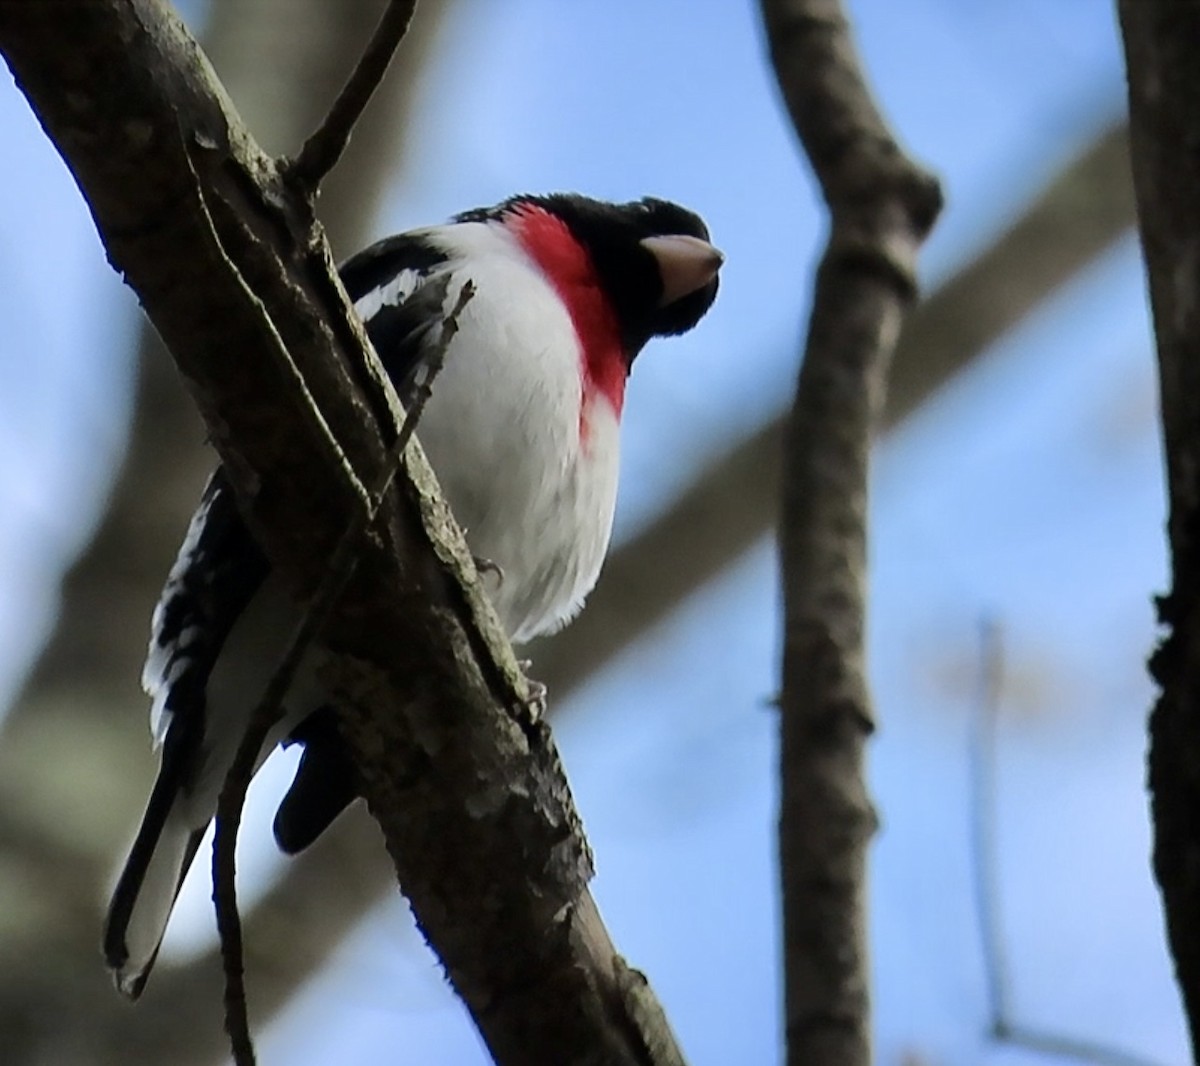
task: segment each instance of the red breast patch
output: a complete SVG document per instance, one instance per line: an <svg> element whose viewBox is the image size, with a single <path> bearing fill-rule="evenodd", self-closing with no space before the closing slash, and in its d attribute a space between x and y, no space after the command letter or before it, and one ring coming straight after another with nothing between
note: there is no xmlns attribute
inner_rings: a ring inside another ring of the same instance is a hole
<svg viewBox="0 0 1200 1066"><path fill-rule="evenodd" d="M586 436L586 407L602 397L619 418L622 409L627 369L616 316L600 282L588 253L561 219L538 206L520 206L509 224L524 249L537 264L568 310L582 353L581 379L583 383L583 401L580 414L580 438Z"/></svg>

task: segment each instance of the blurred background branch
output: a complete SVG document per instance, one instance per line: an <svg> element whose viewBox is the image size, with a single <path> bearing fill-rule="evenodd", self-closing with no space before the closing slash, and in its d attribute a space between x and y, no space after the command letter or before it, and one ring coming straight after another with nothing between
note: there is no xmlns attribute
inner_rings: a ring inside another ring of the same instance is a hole
<svg viewBox="0 0 1200 1066"><path fill-rule="evenodd" d="M1016 981L1007 957L1009 940L1003 928L1003 903L999 866L996 776L999 763L997 729L1004 697L1005 652L1003 627L993 617L980 620L979 641L978 689L971 709L970 774L971 859L975 908L982 953L988 1004L988 1033L997 1044L1029 1050L1035 1054L1100 1066L1164 1066L1157 1061L1127 1052L1115 1045L1101 1044L1051 1028L1024 1025L1014 1008Z"/></svg>

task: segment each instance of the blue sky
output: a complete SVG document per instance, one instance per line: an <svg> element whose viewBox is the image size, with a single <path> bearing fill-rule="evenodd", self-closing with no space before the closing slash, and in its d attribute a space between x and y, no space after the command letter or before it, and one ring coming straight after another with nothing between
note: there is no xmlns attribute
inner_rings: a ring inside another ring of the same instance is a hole
<svg viewBox="0 0 1200 1066"><path fill-rule="evenodd" d="M883 825L872 860L872 925L879 1062L916 1050L935 1063L1037 1063L1037 1055L987 1046L983 974L969 891L968 737L982 617L1001 626L1008 650L997 754L1002 907L1020 1021L1120 1044L1166 1063L1185 1060L1184 1035L1148 867L1143 720L1153 694L1142 665L1156 634L1148 597L1166 584L1153 364L1136 243L1127 239L1049 301L879 448L873 505L870 670L882 728L869 758ZM699 329L640 358L628 398L619 536L631 534L717 453L788 403L823 221L764 63L755 5L474 0L463 5L423 91L409 183L390 194L379 232L427 222L517 191L573 188L612 198L665 194L701 211L728 258L719 302ZM773 851L777 600L772 546L765 540L575 695L557 733L599 863L595 892L620 948L650 975L693 1064L780 1061ZM0 357L0 685L10 689L54 611L53 581L90 529L125 431L134 304L107 267L79 196L14 89L0 86L0 120L11 160L0 172L0 312L10 325ZM858 0L850 5L872 82L903 140L945 180L949 204L922 262L932 284L988 243L1057 168L1121 110L1123 84L1112 10L1091 0ZM385 1047L404 1046L413 1062L463 1066L487 1059L397 902L384 905L263 1037L266 1061L386 1060ZM209 927L203 883L193 883L171 945L186 951ZM262 878L278 865L266 846L249 859Z"/></svg>

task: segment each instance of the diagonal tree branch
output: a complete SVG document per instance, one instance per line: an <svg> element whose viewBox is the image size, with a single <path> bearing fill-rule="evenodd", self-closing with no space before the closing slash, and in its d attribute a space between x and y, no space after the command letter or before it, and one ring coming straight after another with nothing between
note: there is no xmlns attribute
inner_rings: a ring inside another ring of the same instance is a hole
<svg viewBox="0 0 1200 1066"><path fill-rule="evenodd" d="M941 208L938 183L904 155L887 128L863 80L840 0L762 0L773 62L786 105L831 211L831 236L819 268L811 321L795 401L785 434L783 504L780 538L784 609L781 715L781 800L780 837L785 962L785 1023L789 1063L867 1066L871 1057L865 905L867 845L876 823L863 775L863 746L874 725L863 662L868 456L881 415L888 368L903 312L916 290L916 252Z"/></svg>
<svg viewBox="0 0 1200 1066"><path fill-rule="evenodd" d="M110 257L137 291L189 383L249 520L274 564L304 603L318 586L346 516L365 504L362 486L379 478L396 425L395 401L344 298L329 253L279 173L242 127L199 48L168 9L152 0L0 6L0 49L85 193ZM548 730L528 714L526 685L482 593L471 560L417 450L359 553L359 566L325 633L327 677L342 702L342 724L368 798L416 914L499 1062L679 1062L679 1054L643 980L616 956L586 888L592 864Z"/></svg>
<svg viewBox="0 0 1200 1066"><path fill-rule="evenodd" d="M22 897L56 903L24 909L22 920L0 928L0 955L25 961L0 975L0 1023L7 1063L79 1061L78 1047L88 1063L168 1062L182 1066L206 1066L228 1053L219 1018L220 970L213 953L173 967L164 959L149 993L150 1009L130 1012L97 965L97 932L106 884L149 787L147 737L137 677L144 654L148 614L212 462L198 414L152 328L146 327L138 348L134 416L126 455L96 537L65 578L54 636L4 724L0 744L0 851L6 868L30 872ZM378 0L212 0L205 32L206 49L255 130L279 147L293 147L318 124L384 9ZM288 881L269 891L251 920L248 960L258 1025L320 966L366 908L394 889L394 875L367 819L358 812L333 841L288 865ZM405 166L404 131L424 72L454 9L449 0L424 0L404 43L404 62L393 67L364 115L342 162L323 187L320 215L336 247L360 248L382 191ZM55 775L39 772L47 764L63 769ZM328 907L332 895L345 907Z"/></svg>
<svg viewBox="0 0 1200 1066"><path fill-rule="evenodd" d="M239 743L217 801L212 862L212 892L224 972L225 1028L238 1066L253 1066L256 1060L245 994L243 940L236 885L236 846L248 788L266 738L282 712L282 704L303 657L326 625L356 566L355 547L370 526L390 487L421 413L431 393L430 384L441 368L450 342L458 330L459 314L475 293L470 280L461 289L457 303L442 325L440 340L425 367L420 386L388 453L380 485L369 494L365 507L354 511L319 584ZM344 153L354 127L381 82L411 22L416 0L390 0L367 48L322 124L306 142L297 159L285 165L283 177L302 198L303 208L312 212L320 183Z"/></svg>

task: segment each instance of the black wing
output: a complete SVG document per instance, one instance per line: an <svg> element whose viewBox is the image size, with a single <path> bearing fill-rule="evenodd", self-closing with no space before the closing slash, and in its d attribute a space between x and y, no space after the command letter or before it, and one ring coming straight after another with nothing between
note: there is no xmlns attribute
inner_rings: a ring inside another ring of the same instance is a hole
<svg viewBox="0 0 1200 1066"><path fill-rule="evenodd" d="M156 739L163 742L176 724L193 723L202 733L206 682L231 629L269 572L269 565L241 517L222 466L218 467L208 482L153 615L151 640L143 673L143 684L153 699L151 718Z"/></svg>
<svg viewBox="0 0 1200 1066"><path fill-rule="evenodd" d="M176 802L213 775L205 762L219 738L209 736L209 680L238 622L269 576L270 566L241 517L223 467L218 467L205 488L154 613L143 682L152 699L151 726L162 749L161 766L139 832L114 892L105 926L103 949L122 989L136 999L155 960L157 946L146 956L146 936L163 931L172 903L204 832L207 811L189 812L201 824L170 825L170 836L164 841ZM442 303L451 271L441 268L447 258L419 235L407 235L383 241L350 260L343 268L344 281L397 388L403 391L419 364L427 331L442 317ZM298 850L317 836L356 795L352 764L345 757L332 713L323 706L295 729L292 738L306 745L300 769L277 818L277 836L286 850ZM136 928L138 958L130 961L130 933ZM437 273L443 278L426 284Z"/></svg>
<svg viewBox="0 0 1200 1066"><path fill-rule="evenodd" d="M202 718L206 682L228 634L269 573L269 565L241 517L222 467L218 467L207 485L154 613L150 646L143 674L143 685L153 698L152 729L161 743L177 716ZM340 269L344 285L364 318L370 337L398 389L404 388L419 365L425 333L441 319L441 286L424 284L448 258L418 234L407 234L384 239L348 260Z"/></svg>
<svg viewBox="0 0 1200 1066"><path fill-rule="evenodd" d="M407 402L413 377L422 360L428 333L444 317L445 285L429 282L439 275L446 279L448 255L431 243L427 231L397 235L380 241L349 259L339 269L343 283L393 384L403 401Z"/></svg>

